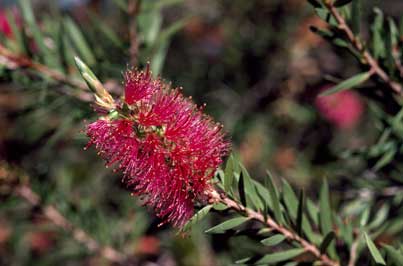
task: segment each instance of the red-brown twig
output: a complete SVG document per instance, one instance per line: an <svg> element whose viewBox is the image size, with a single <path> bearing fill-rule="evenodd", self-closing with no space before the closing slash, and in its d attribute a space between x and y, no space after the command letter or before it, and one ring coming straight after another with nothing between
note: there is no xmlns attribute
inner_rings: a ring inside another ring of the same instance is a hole
<svg viewBox="0 0 403 266"><path fill-rule="evenodd" d="M129 27L130 49L130 62L131 66L135 67L137 64L138 50L139 42L138 44L137 27L137 16L140 9L140 5L141 1L139 0L130 0L128 5L129 23Z"/></svg>
<svg viewBox="0 0 403 266"><path fill-rule="evenodd" d="M22 198L26 201L33 206L39 206L44 216L52 222L52 223L66 231L70 232L75 240L80 243L84 245L89 251L99 254L103 257L111 262L118 264L122 264L128 260L127 256L109 246L102 246L95 240L84 231L80 228L74 225L63 216L54 206L50 205L41 206L41 200L39 196L27 185L21 185L15 188L15 194Z"/></svg>
<svg viewBox="0 0 403 266"><path fill-rule="evenodd" d="M357 257L357 251L359 244L359 237L357 237L353 242L350 251L350 256L348 264L348 266L354 266L356 265Z"/></svg>
<svg viewBox="0 0 403 266"><path fill-rule="evenodd" d="M220 195L217 191L212 191L210 194L211 199L215 202L220 202L224 204L230 208L236 211L244 214L254 220L258 221L266 226L270 229L282 234L289 240L298 242L305 250L307 252L311 254L319 261L324 265L331 266L340 266L339 262L333 260L326 255L321 253L319 249L313 244L304 239L300 236L275 222L272 218L268 217L266 220L262 214L251 209L245 207L239 204L235 201L229 198L225 194Z"/></svg>
<svg viewBox="0 0 403 266"><path fill-rule="evenodd" d="M400 77L403 78L403 67L402 62L400 58L399 47L397 45L392 48L392 54L394 61L396 67L399 72Z"/></svg>
<svg viewBox="0 0 403 266"><path fill-rule="evenodd" d="M29 58L21 55L17 55L13 52L0 44L0 56L2 56L20 68L24 68L23 67L32 69L54 80L72 87L80 89L80 91L69 91L63 90L62 92L71 96L73 96L84 102L89 102L93 101L93 97L91 93L89 93L84 91L88 90L87 86L84 82L68 77L62 73L52 69L46 66L39 63L33 61Z"/></svg>
<svg viewBox="0 0 403 266"><path fill-rule="evenodd" d="M354 47L362 56L364 58L365 62L377 76L381 79L396 93L400 95L403 95L402 85L392 80L386 72L382 68L377 61L364 46L360 39L356 37L351 29L346 22L344 18L340 13L331 0L324 1L327 8L338 23L338 27L347 37L350 42Z"/></svg>

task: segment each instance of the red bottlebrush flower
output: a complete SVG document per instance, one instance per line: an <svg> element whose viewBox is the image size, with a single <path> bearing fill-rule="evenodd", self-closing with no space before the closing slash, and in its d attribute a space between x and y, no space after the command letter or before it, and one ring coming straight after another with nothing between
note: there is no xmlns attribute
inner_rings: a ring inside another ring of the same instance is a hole
<svg viewBox="0 0 403 266"><path fill-rule="evenodd" d="M118 118L101 118L87 127L87 134L90 138L89 145L94 144L100 155L107 160L108 164L115 164L124 174L124 182L133 190L133 194L143 196L147 205L152 206L158 216L177 227L181 227L193 216L194 202L205 199L205 194L211 187L211 180L217 168L222 162L221 158L227 154L229 149L229 143L225 141L221 126L213 122L211 118L205 115L190 99L183 96L179 89L173 89L167 84L158 79L153 79L148 68L145 72L130 71L125 74L125 101L128 107L122 106L121 112L126 111Z"/></svg>
<svg viewBox="0 0 403 266"><path fill-rule="evenodd" d="M364 106L362 101L359 96L355 93L351 91L343 91L327 96L321 96L316 99L315 104L317 108L326 120L332 123L337 127L341 129L348 129L354 127L359 121L362 115L364 110Z"/></svg>
<svg viewBox="0 0 403 266"><path fill-rule="evenodd" d="M140 100L151 97L157 89L163 86L159 80L153 80L151 77L151 73L149 69L149 65L147 65L147 69L145 72L141 71L142 72L132 71L127 71L125 74L125 99L126 103L130 105Z"/></svg>

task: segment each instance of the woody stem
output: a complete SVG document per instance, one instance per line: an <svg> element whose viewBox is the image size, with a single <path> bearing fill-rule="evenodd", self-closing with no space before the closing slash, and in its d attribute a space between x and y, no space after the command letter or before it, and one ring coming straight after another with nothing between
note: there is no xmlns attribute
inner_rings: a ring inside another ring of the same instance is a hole
<svg viewBox="0 0 403 266"><path fill-rule="evenodd" d="M231 199L225 194L219 194L217 191L213 190L210 194L211 199L215 202L220 202L235 211L243 214L250 218L259 222L270 229L279 233L285 236L288 240L297 242L304 248L306 252L311 253L317 260L321 262L321 265L332 266L340 266L339 262L333 260L326 255L321 253L319 249L313 244L304 239L300 236L292 231L280 225L270 217L265 218L262 214L258 212L244 206Z"/></svg>

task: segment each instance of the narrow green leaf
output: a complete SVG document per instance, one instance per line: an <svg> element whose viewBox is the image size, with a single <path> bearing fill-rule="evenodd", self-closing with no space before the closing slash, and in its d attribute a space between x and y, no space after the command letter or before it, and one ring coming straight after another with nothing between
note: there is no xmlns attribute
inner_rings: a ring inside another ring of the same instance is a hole
<svg viewBox="0 0 403 266"><path fill-rule="evenodd" d="M213 208L216 210L221 211L225 210L229 208L228 206L222 203L215 203L214 205L213 203Z"/></svg>
<svg viewBox="0 0 403 266"><path fill-rule="evenodd" d="M87 64L91 65L95 64L95 57L92 52L92 51L86 41L83 34L76 23L70 18L66 17L64 20L64 24L67 32L72 42L77 50L79 54L87 63Z"/></svg>
<svg viewBox="0 0 403 266"><path fill-rule="evenodd" d="M238 190L240 201L242 205L247 206L245 191L244 182L244 177L242 172L241 172L239 177L238 186Z"/></svg>
<svg viewBox="0 0 403 266"><path fill-rule="evenodd" d="M9 23L12 30L13 35L15 38L17 44L18 52L18 53L22 54L26 54L26 49L24 41L23 31L17 25L14 12L10 11L7 11L7 20Z"/></svg>
<svg viewBox="0 0 403 266"><path fill-rule="evenodd" d="M340 220L342 219L336 219L337 221L340 233L339 234L341 239L350 247L352 246L354 240L353 229L353 224L351 223L347 223L347 224L343 221Z"/></svg>
<svg viewBox="0 0 403 266"><path fill-rule="evenodd" d="M319 223L319 217L318 219L319 210L317 206L309 199L307 199L307 210L310 217L315 225L318 225Z"/></svg>
<svg viewBox="0 0 403 266"><path fill-rule="evenodd" d="M334 6L339 7L341 7L348 4L354 0L337 0L334 2Z"/></svg>
<svg viewBox="0 0 403 266"><path fill-rule="evenodd" d="M387 232L390 235L398 234L402 232L403 230L403 219L395 219L391 221L389 221L386 225L388 226L383 226L383 230ZM382 231L382 228L380 228L379 231Z"/></svg>
<svg viewBox="0 0 403 266"><path fill-rule="evenodd" d="M323 38L328 39L332 39L334 37L334 33L327 29L317 28L319 27L314 26L310 26L310 30L314 33L318 35Z"/></svg>
<svg viewBox="0 0 403 266"><path fill-rule="evenodd" d="M267 171L267 175L265 177L265 186L268 188L273 206L274 217L279 224L281 224L283 223L283 219L280 207L280 202L278 197L278 193L276 188L273 182L272 177L269 171Z"/></svg>
<svg viewBox="0 0 403 266"><path fill-rule="evenodd" d="M247 257L245 258L240 259L236 261L235 260L235 264L244 264L250 261L251 259L251 257Z"/></svg>
<svg viewBox="0 0 403 266"><path fill-rule="evenodd" d="M319 8L315 8L315 12L318 16L318 17L327 22L332 17L330 13L327 9Z"/></svg>
<svg viewBox="0 0 403 266"><path fill-rule="evenodd" d="M122 42L120 37L116 34L114 29L113 29L108 25L104 22L103 18L101 18L94 12L90 12L90 18L92 23L98 31L102 34L104 38L101 39L109 40L111 44L112 44L118 48L123 48L124 46L123 42Z"/></svg>
<svg viewBox="0 0 403 266"><path fill-rule="evenodd" d="M240 225L244 223L250 219L249 217L238 217L226 221L209 229L204 232L209 233L223 233L227 230L231 229Z"/></svg>
<svg viewBox="0 0 403 266"><path fill-rule="evenodd" d="M325 179L321 188L320 195L320 225L321 231L323 234L327 234L332 231L332 217L330 203L329 194L329 190L327 182L327 180Z"/></svg>
<svg viewBox="0 0 403 266"><path fill-rule="evenodd" d="M337 46L345 48L350 49L350 44L346 41L342 39L338 38L334 38L332 41L332 43L336 45Z"/></svg>
<svg viewBox="0 0 403 266"><path fill-rule="evenodd" d="M401 265L401 264L403 261L403 252L399 252L398 250L393 247L389 245L385 245L382 247L386 250L386 254L389 262L390 260L396 265Z"/></svg>
<svg viewBox="0 0 403 266"><path fill-rule="evenodd" d="M220 168L216 170L215 177L219 183L217 185L221 187L222 188L223 188L223 184L224 176L225 175L223 170Z"/></svg>
<svg viewBox="0 0 403 266"><path fill-rule="evenodd" d="M368 233L364 233L365 238L367 246L372 256L376 263L383 265L386 265L386 263L377 247L376 247L374 243L367 234Z"/></svg>
<svg viewBox="0 0 403 266"><path fill-rule="evenodd" d="M313 232L312 228L309 221L307 217L303 211L304 206L300 206L300 202L290 184L283 178L283 195L284 203L288 211L288 215L290 216L290 220L294 226L296 231L301 234L302 230L306 235L310 241L317 243L321 240L319 236ZM299 211L301 211L301 216L298 218ZM301 208L299 210L299 205ZM305 206L305 201L304 204Z"/></svg>
<svg viewBox="0 0 403 266"><path fill-rule="evenodd" d="M47 63L50 59L46 56L48 52L48 48L45 45L43 37L38 25L37 25L32 8L31 1L23 0L19 0L19 5L21 9L22 15L22 16L27 27L32 34L32 36L38 48L39 52L38 54L43 62Z"/></svg>
<svg viewBox="0 0 403 266"><path fill-rule="evenodd" d="M268 217L268 204L264 197L262 195L259 191L259 190L255 185L256 193L258 196L263 206L263 207L264 208L260 209L260 211L263 215L264 219L264 221L267 221Z"/></svg>
<svg viewBox="0 0 403 266"><path fill-rule="evenodd" d="M166 41L159 44L157 51L153 54L150 66L153 76L156 77L161 74L166 57L168 51L169 45L168 41Z"/></svg>
<svg viewBox="0 0 403 266"><path fill-rule="evenodd" d="M327 29L317 28L319 27L314 26L310 26L310 30L314 33L323 38L331 42L337 46L350 49L350 44L346 41L340 38L337 38L333 32Z"/></svg>
<svg viewBox="0 0 403 266"><path fill-rule="evenodd" d="M57 51L59 58L61 66L61 71L66 74L69 70L68 58L69 54L68 53L67 44L65 36L64 26L62 22L58 22L58 30L56 39Z"/></svg>
<svg viewBox="0 0 403 266"><path fill-rule="evenodd" d="M306 0L315 8L320 8L323 6L316 0Z"/></svg>
<svg viewBox="0 0 403 266"><path fill-rule="evenodd" d="M390 16L388 19L388 31L387 46L388 52L386 53L387 57L387 61L386 63L388 70L389 74L393 77L396 70L395 63L395 56L400 57L399 50L397 49L399 39L400 39L399 33L396 25L394 21Z"/></svg>
<svg viewBox="0 0 403 266"><path fill-rule="evenodd" d="M331 243L335 238L336 234L332 231L328 233L324 238L321 244L320 245L320 250L321 254L324 254Z"/></svg>
<svg viewBox="0 0 403 266"><path fill-rule="evenodd" d="M141 12L148 12L152 10L154 11L155 10L159 11L160 9L165 8L170 6L179 4L184 2L184 0L162 0L158 1L144 1L144 3L141 8Z"/></svg>
<svg viewBox="0 0 403 266"><path fill-rule="evenodd" d="M366 225L369 219L370 213L370 208L366 208L361 215L360 220L360 226L362 226L362 227Z"/></svg>
<svg viewBox="0 0 403 266"><path fill-rule="evenodd" d="M343 6L339 8L338 7L340 15L347 21L350 22L351 20L351 7L348 5L344 5L346 6Z"/></svg>
<svg viewBox="0 0 403 266"><path fill-rule="evenodd" d="M391 128L388 128L384 129L384 130L377 143L377 145L381 145L385 144L389 139L390 141L391 132L392 134L392 130ZM399 111L399 114L401 111L403 110Z"/></svg>
<svg viewBox="0 0 403 266"><path fill-rule="evenodd" d="M75 61L74 57L76 53L66 33L65 28L63 21L59 21L58 24L58 30L57 35L55 39L57 43L57 53L59 57L60 67L61 71L65 73L65 74L69 74L71 70L70 67L73 65L75 65Z"/></svg>
<svg viewBox="0 0 403 266"><path fill-rule="evenodd" d="M282 181L283 185L283 197L285 205L286 206L288 211L289 211L290 217L294 220L295 220L297 216L298 204L298 199L294 191L291 186L287 181L288 180L283 179Z"/></svg>
<svg viewBox="0 0 403 266"><path fill-rule="evenodd" d="M150 46L155 45L155 43L160 33L162 25L163 19L161 12L157 10L152 10L154 11L147 12L143 12L138 16L137 21L139 29L139 31L143 36L143 41L146 46Z"/></svg>
<svg viewBox="0 0 403 266"><path fill-rule="evenodd" d="M395 47L397 45L399 38L399 31L395 22L393 19L394 18L389 17L388 19L389 29L391 41L392 47Z"/></svg>
<svg viewBox="0 0 403 266"><path fill-rule="evenodd" d="M285 240L286 238L285 236L280 234L275 234L277 235L274 235L261 241L261 243L267 246L274 246L279 244Z"/></svg>
<svg viewBox="0 0 403 266"><path fill-rule="evenodd" d="M232 153L231 156L232 154L234 161L234 166L233 164L234 171L233 169L235 178L237 181L240 175L241 170L240 167L239 159L239 155L237 154Z"/></svg>
<svg viewBox="0 0 403 266"><path fill-rule="evenodd" d="M375 219L368 225L368 229L373 229L377 228L383 224L387 218L388 216L390 207L386 204L385 204L376 212Z"/></svg>
<svg viewBox="0 0 403 266"><path fill-rule="evenodd" d="M384 29L383 25L384 23L384 19L383 12L378 8L374 8L375 18L374 23L373 23L371 28L373 37L372 40L372 44L373 54L375 58L376 59L385 57L385 46L383 34Z"/></svg>
<svg viewBox="0 0 403 266"><path fill-rule="evenodd" d="M386 51L385 53L386 57L386 61L385 64L388 71L388 74L392 76L395 69L394 63L393 50L393 36L391 32L390 24L389 24L386 31L385 42L385 47Z"/></svg>
<svg viewBox="0 0 403 266"><path fill-rule="evenodd" d="M192 226L200 222L209 212L213 206L214 205L207 205L198 211L185 225L182 230L184 231L188 231Z"/></svg>
<svg viewBox="0 0 403 266"><path fill-rule="evenodd" d="M158 37L155 42L157 44L158 44L165 41L169 39L186 25L190 18L188 17L178 20L161 31Z"/></svg>
<svg viewBox="0 0 403 266"><path fill-rule="evenodd" d="M342 91L350 89L357 86L361 84L370 78L371 74L372 73L366 72L362 73L360 73L342 82L331 88L320 94L320 96L325 96L333 94Z"/></svg>
<svg viewBox="0 0 403 266"><path fill-rule="evenodd" d="M126 0L112 0L118 8L119 7L122 11L127 12L128 12L128 5Z"/></svg>
<svg viewBox="0 0 403 266"><path fill-rule="evenodd" d="M224 191L227 193L229 193L232 187L234 176L233 166L234 164L234 160L232 155L230 155L227 161L225 170L224 181Z"/></svg>
<svg viewBox="0 0 403 266"><path fill-rule="evenodd" d="M255 263L256 264L272 264L289 260L305 252L303 248L294 248L296 249L291 249L286 251L282 251L275 253L269 254L264 256Z"/></svg>
<svg viewBox="0 0 403 266"><path fill-rule="evenodd" d="M373 170L377 171L390 163L394 158L397 152L397 148L395 147L390 147L392 148L382 155L382 156L376 163L373 168Z"/></svg>
<svg viewBox="0 0 403 266"><path fill-rule="evenodd" d="M271 229L266 227L262 227L264 228L259 229L257 233L257 235L265 235L270 234L274 231Z"/></svg>
<svg viewBox="0 0 403 266"><path fill-rule="evenodd" d="M360 31L361 24L361 20L362 14L361 15L362 5L361 0L354 0L352 3L352 12L351 10L352 28L353 32L357 35L359 35Z"/></svg>
<svg viewBox="0 0 403 266"><path fill-rule="evenodd" d="M273 206L270 195L269 191L268 191L267 187L266 187L260 183L254 180L252 180L253 183L257 190L259 194L266 203L268 208L270 209L274 208L271 206Z"/></svg>
<svg viewBox="0 0 403 266"><path fill-rule="evenodd" d="M291 262L288 262L282 266L297 266L299 263L295 261Z"/></svg>
<svg viewBox="0 0 403 266"><path fill-rule="evenodd" d="M154 76L158 76L160 74L163 67L170 42L172 36L185 26L189 18L185 18L180 20L179 20L169 26L165 29L158 33L158 38L156 38L152 46L148 48L148 53L150 53L151 61L151 69Z"/></svg>
<svg viewBox="0 0 403 266"><path fill-rule="evenodd" d="M327 180L325 179L321 188L320 195L319 213L320 221L320 228L323 235L326 235L331 232L333 228L332 221L332 212L330 204L329 190ZM329 246L328 251L332 258L336 257L336 251L334 243L331 243Z"/></svg>
<svg viewBox="0 0 403 266"><path fill-rule="evenodd" d="M303 215L304 205L305 198L304 200L304 194L303 190L301 190L299 198L299 201L297 215L296 222L297 230L297 234L300 235L302 234Z"/></svg>
<svg viewBox="0 0 403 266"><path fill-rule="evenodd" d="M252 206L248 206L254 208L252 207L254 207L261 210L263 207L260 200L251 178L246 168L240 163L241 170L243 178L245 191L246 195L247 204L250 205L254 205Z"/></svg>
<svg viewBox="0 0 403 266"><path fill-rule="evenodd" d="M289 227L294 229L296 228L294 219L291 218L293 217L291 217L289 212L288 211L284 211L283 214L284 226Z"/></svg>

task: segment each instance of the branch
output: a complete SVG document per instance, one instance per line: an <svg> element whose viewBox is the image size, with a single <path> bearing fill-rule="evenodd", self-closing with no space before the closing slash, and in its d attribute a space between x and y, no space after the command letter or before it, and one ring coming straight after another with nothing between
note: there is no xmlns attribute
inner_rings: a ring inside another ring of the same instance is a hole
<svg viewBox="0 0 403 266"><path fill-rule="evenodd" d="M137 65L138 47L137 24L137 16L140 9L140 6L141 0L131 0L128 5L129 21L129 27L130 49L130 63L133 67Z"/></svg>
<svg viewBox="0 0 403 266"><path fill-rule="evenodd" d="M27 185L20 185L15 189L15 193L26 201L33 206L41 206L40 208L44 216L57 226L71 233L74 239L78 242L84 245L89 251L97 253L109 261L120 265L128 261L128 257L120 252L109 246L102 246L94 239L79 227L75 226L69 221L52 205L48 205L42 206L40 197Z"/></svg>
<svg viewBox="0 0 403 266"><path fill-rule="evenodd" d="M358 236L352 244L350 251L350 260L349 258L348 266L355 266L357 259L357 251L359 244L360 240Z"/></svg>
<svg viewBox="0 0 403 266"><path fill-rule="evenodd" d="M350 42L358 52L362 55L365 60L366 64L371 67L371 71L372 71L381 79L396 93L403 96L402 86L398 83L392 80L386 72L382 68L377 61L364 46L360 39L356 37L351 29L346 22L343 16L340 14L338 10L334 5L333 1L329 0L325 0L324 3L330 12L337 22L339 30L343 31Z"/></svg>
<svg viewBox="0 0 403 266"><path fill-rule="evenodd" d="M63 90L62 93L75 97L82 101L87 102L93 102L93 95L87 92L84 92L88 90L87 85L83 82L68 77L62 73L52 69L46 66L39 63L33 62L30 58L16 54L2 45L0 43L0 56L2 56L8 60L15 64L20 68L26 67L34 70L59 82L70 86L74 88L79 88L81 91L75 93L70 91Z"/></svg>
<svg viewBox="0 0 403 266"><path fill-rule="evenodd" d="M403 66L400 57L399 51L399 47L397 45L392 48L392 54L396 67L399 72L400 77L403 78Z"/></svg>
<svg viewBox="0 0 403 266"><path fill-rule="evenodd" d="M268 216L266 221L262 214L241 205L229 198L224 194L219 195L218 191L212 191L210 194L211 199L216 202L220 202L224 204L237 212L243 213L249 217L263 224L269 228L280 233L285 236L289 240L298 242L305 250L307 252L311 253L318 260L324 265L331 266L340 266L339 262L335 261L331 259L325 254L321 254L320 250L313 244L304 239L295 233L284 227L276 223L273 219Z"/></svg>

